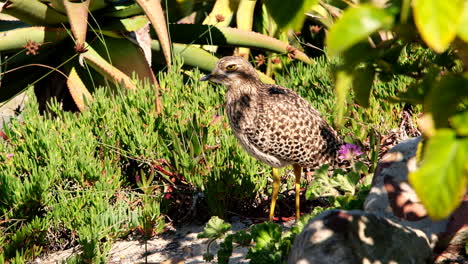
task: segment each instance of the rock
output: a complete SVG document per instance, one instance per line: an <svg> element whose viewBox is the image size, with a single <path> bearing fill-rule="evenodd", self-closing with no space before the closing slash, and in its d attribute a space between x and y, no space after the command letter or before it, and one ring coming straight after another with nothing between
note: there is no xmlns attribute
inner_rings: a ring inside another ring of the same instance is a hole
<svg viewBox="0 0 468 264"><path fill-rule="evenodd" d="M310 221L296 238L289 258L288 263L309 264L322 264L338 263L342 264L369 263L426 263L432 258L432 252L429 241L424 232L403 226L388 219L369 213L357 210L352 211L336 210L331 210L323 213Z"/></svg>
<svg viewBox="0 0 468 264"><path fill-rule="evenodd" d="M370 192L365 201L364 206L364 210L378 215L387 217L404 225L419 229L424 231L435 242L437 234L443 232L446 228L449 219L438 221L433 221L428 217L427 213L416 194L408 182L408 172L416 170L416 163L415 156L417 147L422 138L418 137L403 142L395 146L384 155L380 161L375 171Z"/></svg>
<svg viewBox="0 0 468 264"><path fill-rule="evenodd" d="M464 246L468 240L468 195L465 195L464 200L460 207L452 213L452 215L446 219L439 221L434 221L429 218L425 209L414 191L408 182L408 173L417 169L415 158L417 147L422 138L414 138L401 143L390 150L380 161L375 172L370 192L364 204L364 210L371 212L377 215L384 216L403 225L422 230L430 239L433 248L436 256L436 263L442 260L457 260Z"/></svg>

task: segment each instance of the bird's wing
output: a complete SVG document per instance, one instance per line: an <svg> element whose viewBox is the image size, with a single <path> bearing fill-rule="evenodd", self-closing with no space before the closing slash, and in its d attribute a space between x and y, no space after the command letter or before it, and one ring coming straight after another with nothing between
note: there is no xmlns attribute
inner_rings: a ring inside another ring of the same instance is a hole
<svg viewBox="0 0 468 264"><path fill-rule="evenodd" d="M286 161L300 164L306 166L316 166L316 164L330 163L329 159L334 159L337 147L336 146L340 140L336 133L321 116L307 101L291 90L280 86L267 86L262 91L259 102L259 110L255 121L256 125L254 130L247 134L249 141L261 151L265 153Z"/></svg>

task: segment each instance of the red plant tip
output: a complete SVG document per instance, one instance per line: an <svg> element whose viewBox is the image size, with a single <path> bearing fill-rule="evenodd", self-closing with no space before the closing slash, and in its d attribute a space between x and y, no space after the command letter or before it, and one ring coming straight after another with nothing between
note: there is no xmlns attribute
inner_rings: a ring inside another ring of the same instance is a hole
<svg viewBox="0 0 468 264"><path fill-rule="evenodd" d="M287 55L290 60L294 60L295 58L295 54L297 50L296 48L292 46L288 46L286 49L288 53Z"/></svg>
<svg viewBox="0 0 468 264"><path fill-rule="evenodd" d="M164 191L165 193L163 197L165 198L163 199L168 199L172 198L172 194L171 193L173 192L173 188L171 186L167 186L167 185L164 187Z"/></svg>
<svg viewBox="0 0 468 264"><path fill-rule="evenodd" d="M13 158L14 154L12 153L7 153L6 156L7 159L9 159Z"/></svg>
<svg viewBox="0 0 468 264"><path fill-rule="evenodd" d="M271 59L271 62L274 64L279 64L280 63L280 59L277 57L275 57Z"/></svg>
<svg viewBox="0 0 468 264"><path fill-rule="evenodd" d="M323 27L316 25L312 25L314 26L310 26L309 30L313 33L317 34L318 33L319 33L322 28Z"/></svg>
<svg viewBox="0 0 468 264"><path fill-rule="evenodd" d="M26 53L26 55L31 55L29 54L36 55L39 53L38 51L41 45L41 44L38 43L34 41L28 40L26 44L21 47L25 48L27 50Z"/></svg>
<svg viewBox="0 0 468 264"><path fill-rule="evenodd" d="M8 140L8 136L2 131L0 131L0 138L1 136L4 140Z"/></svg>
<svg viewBox="0 0 468 264"><path fill-rule="evenodd" d="M219 14L218 13L215 17L217 22L222 22L226 19L225 18L223 15Z"/></svg>
<svg viewBox="0 0 468 264"><path fill-rule="evenodd" d="M84 53L88 51L84 44L85 43L77 43L74 48L77 53Z"/></svg>
<svg viewBox="0 0 468 264"><path fill-rule="evenodd" d="M255 56L255 63L258 65L256 66L260 66L263 65L265 62L265 56L263 54L259 54L261 55Z"/></svg>

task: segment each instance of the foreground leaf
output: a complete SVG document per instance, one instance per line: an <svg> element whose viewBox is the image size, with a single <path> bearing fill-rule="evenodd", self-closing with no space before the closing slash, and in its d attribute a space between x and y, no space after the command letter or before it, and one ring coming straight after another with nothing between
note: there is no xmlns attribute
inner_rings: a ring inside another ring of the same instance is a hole
<svg viewBox="0 0 468 264"><path fill-rule="evenodd" d="M459 136L468 136L468 110L465 110L464 112L454 115L450 120L452 125L456 131Z"/></svg>
<svg viewBox="0 0 468 264"><path fill-rule="evenodd" d="M463 40L466 42L468 42L468 1L465 1L464 5L463 12L460 19L460 24L458 30L458 36Z"/></svg>
<svg viewBox="0 0 468 264"><path fill-rule="evenodd" d="M448 127L448 119L458 111L458 106L464 98L468 97L468 80L464 76L448 74L439 79L441 80L436 82L432 85L429 95L424 99L424 108L431 113L436 127Z"/></svg>
<svg viewBox="0 0 468 264"><path fill-rule="evenodd" d="M413 10L415 23L422 37L426 44L437 52L442 52L446 50L451 42L455 39L462 16L464 0L443 1L437 0L415 0L413 3Z"/></svg>
<svg viewBox="0 0 468 264"><path fill-rule="evenodd" d="M333 25L328 34L326 41L330 55L334 56L347 49L357 43L367 38L372 33L382 29L387 29L391 27L393 23L393 17L386 10L371 6L372 5L362 5L355 8L351 8L345 11L340 19Z"/></svg>
<svg viewBox="0 0 468 264"><path fill-rule="evenodd" d="M457 138L455 132L449 129L441 129L436 131L435 135L427 141L423 158L423 162L418 170L410 174L409 179L420 199L431 217L436 220L446 218L460 203L462 197L466 190L467 183L468 161L468 138Z"/></svg>
<svg viewBox="0 0 468 264"><path fill-rule="evenodd" d="M264 2L265 4L269 13L270 13L272 18L281 29L293 28L295 30L299 30L304 22L305 17L305 13L310 10L310 9L319 2L316 0L290 0L286 4L284 0L269 0Z"/></svg>
<svg viewBox="0 0 468 264"><path fill-rule="evenodd" d="M352 86L355 93L355 97L358 104L364 107L369 107L369 101L373 83L375 75L375 71L373 67L369 66L361 67L356 69L353 73L354 79L353 77L353 82Z"/></svg>
<svg viewBox="0 0 468 264"><path fill-rule="evenodd" d="M209 238L214 239L222 237L231 227L231 225L223 220L216 216L213 216L208 222L205 227L204 231L196 236L199 238Z"/></svg>
<svg viewBox="0 0 468 264"><path fill-rule="evenodd" d="M350 87L352 86L353 76L347 71L342 70L342 71L337 72L336 77L335 91L336 93L336 124L340 126L344 124L344 114L346 110L346 99L348 95Z"/></svg>

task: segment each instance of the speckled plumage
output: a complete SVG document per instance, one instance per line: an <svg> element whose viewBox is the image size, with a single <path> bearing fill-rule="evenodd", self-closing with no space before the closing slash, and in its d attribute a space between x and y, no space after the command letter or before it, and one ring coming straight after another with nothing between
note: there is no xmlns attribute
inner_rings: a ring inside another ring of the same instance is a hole
<svg viewBox="0 0 468 264"><path fill-rule="evenodd" d="M252 65L241 57L223 57L218 63L216 68L208 78L213 81L227 86L226 99L226 110L232 130L244 148L253 156L259 160L273 167L281 167L292 164L314 169L324 164L329 164L332 168L338 164L337 153L342 141L338 135L309 103L295 92L287 88L276 85L262 83Z"/></svg>

